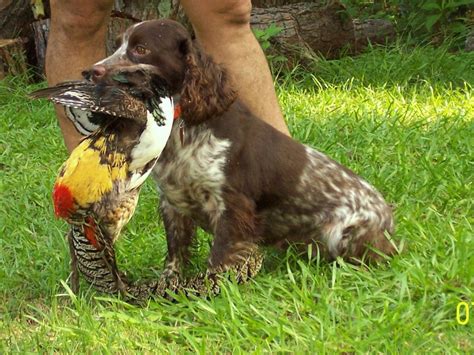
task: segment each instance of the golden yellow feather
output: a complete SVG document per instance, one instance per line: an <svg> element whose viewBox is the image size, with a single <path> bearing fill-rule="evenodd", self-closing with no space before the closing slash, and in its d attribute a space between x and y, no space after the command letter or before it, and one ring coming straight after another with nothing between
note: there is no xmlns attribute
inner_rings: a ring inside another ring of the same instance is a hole
<svg viewBox="0 0 474 355"><path fill-rule="evenodd" d="M56 181L57 185L61 184L67 186L70 190L74 198L79 205L84 207L99 200L108 192L112 190L114 183L120 180L125 180L127 176L128 164L123 153L114 152L107 154L106 150L107 146L107 141L105 137L101 137L95 141L89 138L84 139L74 150L68 159L61 168L61 172ZM102 162L105 158L106 162Z"/></svg>

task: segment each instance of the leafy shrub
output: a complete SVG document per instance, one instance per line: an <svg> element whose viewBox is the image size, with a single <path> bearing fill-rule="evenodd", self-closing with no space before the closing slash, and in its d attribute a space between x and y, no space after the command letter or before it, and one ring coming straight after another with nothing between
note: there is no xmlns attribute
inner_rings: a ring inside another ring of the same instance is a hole
<svg viewBox="0 0 474 355"><path fill-rule="evenodd" d="M440 41L450 37L457 39L459 44L468 33L469 27L474 21L474 0L340 0L345 4L350 15L359 18L390 18L396 23L399 31L403 33L409 34L413 37Z"/></svg>

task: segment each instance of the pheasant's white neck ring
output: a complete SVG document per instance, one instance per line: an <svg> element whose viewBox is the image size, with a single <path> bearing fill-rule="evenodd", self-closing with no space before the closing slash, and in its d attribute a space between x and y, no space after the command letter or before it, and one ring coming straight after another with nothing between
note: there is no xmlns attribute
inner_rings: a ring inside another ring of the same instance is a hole
<svg viewBox="0 0 474 355"><path fill-rule="evenodd" d="M148 169L148 172L143 175L141 169L150 162L158 159L166 145L171 133L172 126L175 119L175 108L172 97L162 97L159 106L159 108L164 118L164 124L159 126L155 120L152 112L147 112L147 120L145 128L139 138L139 142L133 149L131 152L131 161L129 167L130 171L134 171L137 170L136 174L133 174L130 184L130 188L141 185L148 176L152 169Z"/></svg>

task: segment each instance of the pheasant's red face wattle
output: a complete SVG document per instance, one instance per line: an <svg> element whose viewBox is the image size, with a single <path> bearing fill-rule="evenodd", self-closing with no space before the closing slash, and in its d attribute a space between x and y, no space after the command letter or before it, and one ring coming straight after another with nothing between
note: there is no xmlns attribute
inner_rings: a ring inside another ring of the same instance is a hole
<svg viewBox="0 0 474 355"><path fill-rule="evenodd" d="M53 190L52 198L53 196L54 209L56 217L65 219L70 216L74 209L74 199L70 189L65 185L59 184L55 184Z"/></svg>

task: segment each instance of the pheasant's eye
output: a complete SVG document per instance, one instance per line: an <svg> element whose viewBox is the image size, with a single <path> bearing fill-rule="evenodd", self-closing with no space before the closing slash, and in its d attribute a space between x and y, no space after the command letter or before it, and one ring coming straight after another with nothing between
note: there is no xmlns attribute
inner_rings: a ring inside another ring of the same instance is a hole
<svg viewBox="0 0 474 355"><path fill-rule="evenodd" d="M138 55L142 56L147 54L151 51L142 45L138 45L134 48L134 52Z"/></svg>

